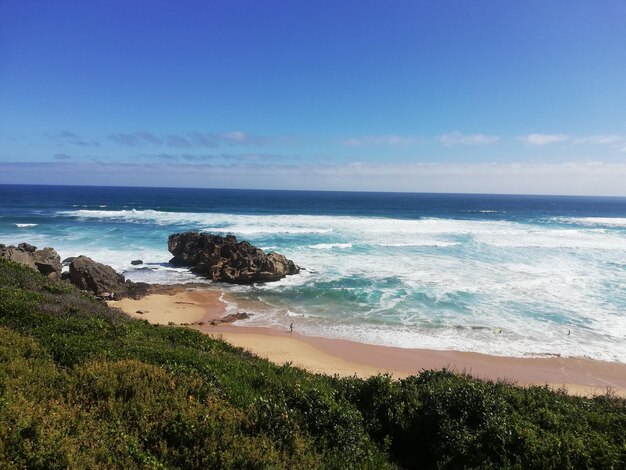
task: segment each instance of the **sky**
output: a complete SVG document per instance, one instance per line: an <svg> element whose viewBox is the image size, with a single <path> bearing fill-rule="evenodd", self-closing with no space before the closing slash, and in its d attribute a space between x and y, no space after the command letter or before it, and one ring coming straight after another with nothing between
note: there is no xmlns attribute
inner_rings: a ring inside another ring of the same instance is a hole
<svg viewBox="0 0 626 470"><path fill-rule="evenodd" d="M427 1L184 1L0 1L0 184L55 184L386 191L604 195L626 196L626 4L623 0Z"/></svg>

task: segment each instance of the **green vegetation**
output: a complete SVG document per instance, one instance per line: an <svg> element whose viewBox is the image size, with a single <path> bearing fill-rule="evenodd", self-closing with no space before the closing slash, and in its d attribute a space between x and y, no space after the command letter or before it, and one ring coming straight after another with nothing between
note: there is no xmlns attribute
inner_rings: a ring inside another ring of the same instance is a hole
<svg viewBox="0 0 626 470"><path fill-rule="evenodd" d="M190 329L155 326L118 314L68 285L53 282L11 262L0 260L0 468L279 468L626 468L626 401L606 396L591 399L574 397L540 387L522 389L507 384L481 381L447 371L428 372L396 382L384 375L365 380L315 375L290 366L280 367Z"/></svg>

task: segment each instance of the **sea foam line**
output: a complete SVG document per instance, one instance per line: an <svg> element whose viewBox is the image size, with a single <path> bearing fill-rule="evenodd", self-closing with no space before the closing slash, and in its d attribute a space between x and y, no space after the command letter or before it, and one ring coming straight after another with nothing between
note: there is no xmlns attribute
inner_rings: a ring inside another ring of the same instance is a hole
<svg viewBox="0 0 626 470"><path fill-rule="evenodd" d="M248 215L220 213L172 212L130 209L113 211L93 210L64 211L63 215L81 218L126 221L130 223L152 223L162 226L200 227L204 230L220 233L232 233L245 236L284 234L289 235L336 234L342 237L341 241L326 241L310 245L323 245L341 243L354 243L370 245L444 247L459 243L457 237L469 237L476 242L491 246L515 248L549 248L626 250L626 234L619 232L604 232L585 227L590 224L609 223L615 226L626 225L626 218L572 218L559 220L579 221L579 225L568 227L502 220L468 220L433 218L411 219L400 219L376 217L302 215Z"/></svg>
<svg viewBox="0 0 626 470"><path fill-rule="evenodd" d="M554 220L565 222L568 223L572 223L586 225L597 225L615 227L626 227L626 218L618 217L561 217Z"/></svg>

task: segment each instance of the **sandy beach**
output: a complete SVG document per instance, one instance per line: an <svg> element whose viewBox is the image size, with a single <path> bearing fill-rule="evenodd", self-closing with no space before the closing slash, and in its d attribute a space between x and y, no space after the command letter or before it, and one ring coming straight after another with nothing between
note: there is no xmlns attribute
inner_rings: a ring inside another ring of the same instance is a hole
<svg viewBox="0 0 626 470"><path fill-rule="evenodd" d="M218 289L196 288L175 288L164 293L152 294L148 295L138 300L129 298L125 298L118 301L109 301L107 305L120 309L133 318L143 319L155 324L166 324L184 325L214 321L224 316L226 304L220 300L222 293Z"/></svg>
<svg viewBox="0 0 626 470"><path fill-rule="evenodd" d="M504 380L521 385L548 385L554 388L565 388L571 393L585 395L601 394L610 389L618 395L626 397L626 364L579 358L549 357L531 357L525 358L493 356L476 353L419 349L408 349L365 344L343 340L305 336L292 332L268 328L237 326L221 321L225 314L225 303L220 300L223 293L217 289L180 287L167 293L149 295L139 300L127 299L110 302L110 306L118 308L135 318L144 319L152 323L186 325L245 349L279 364L289 363L316 373L324 373L332 375L366 377L380 373L388 373L397 379L416 374L425 369L436 369L447 368L481 378L495 380Z"/></svg>

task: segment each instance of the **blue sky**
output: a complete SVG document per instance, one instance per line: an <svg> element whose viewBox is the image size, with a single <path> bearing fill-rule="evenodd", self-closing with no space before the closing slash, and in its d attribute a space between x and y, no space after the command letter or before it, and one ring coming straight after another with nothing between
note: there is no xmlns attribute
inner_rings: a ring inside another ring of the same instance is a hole
<svg viewBox="0 0 626 470"><path fill-rule="evenodd" d="M154 2L144 1L0 1L0 183L37 183L260 188L626 195L626 5L622 0L588 1L338 1L285 2L201 1Z"/></svg>

